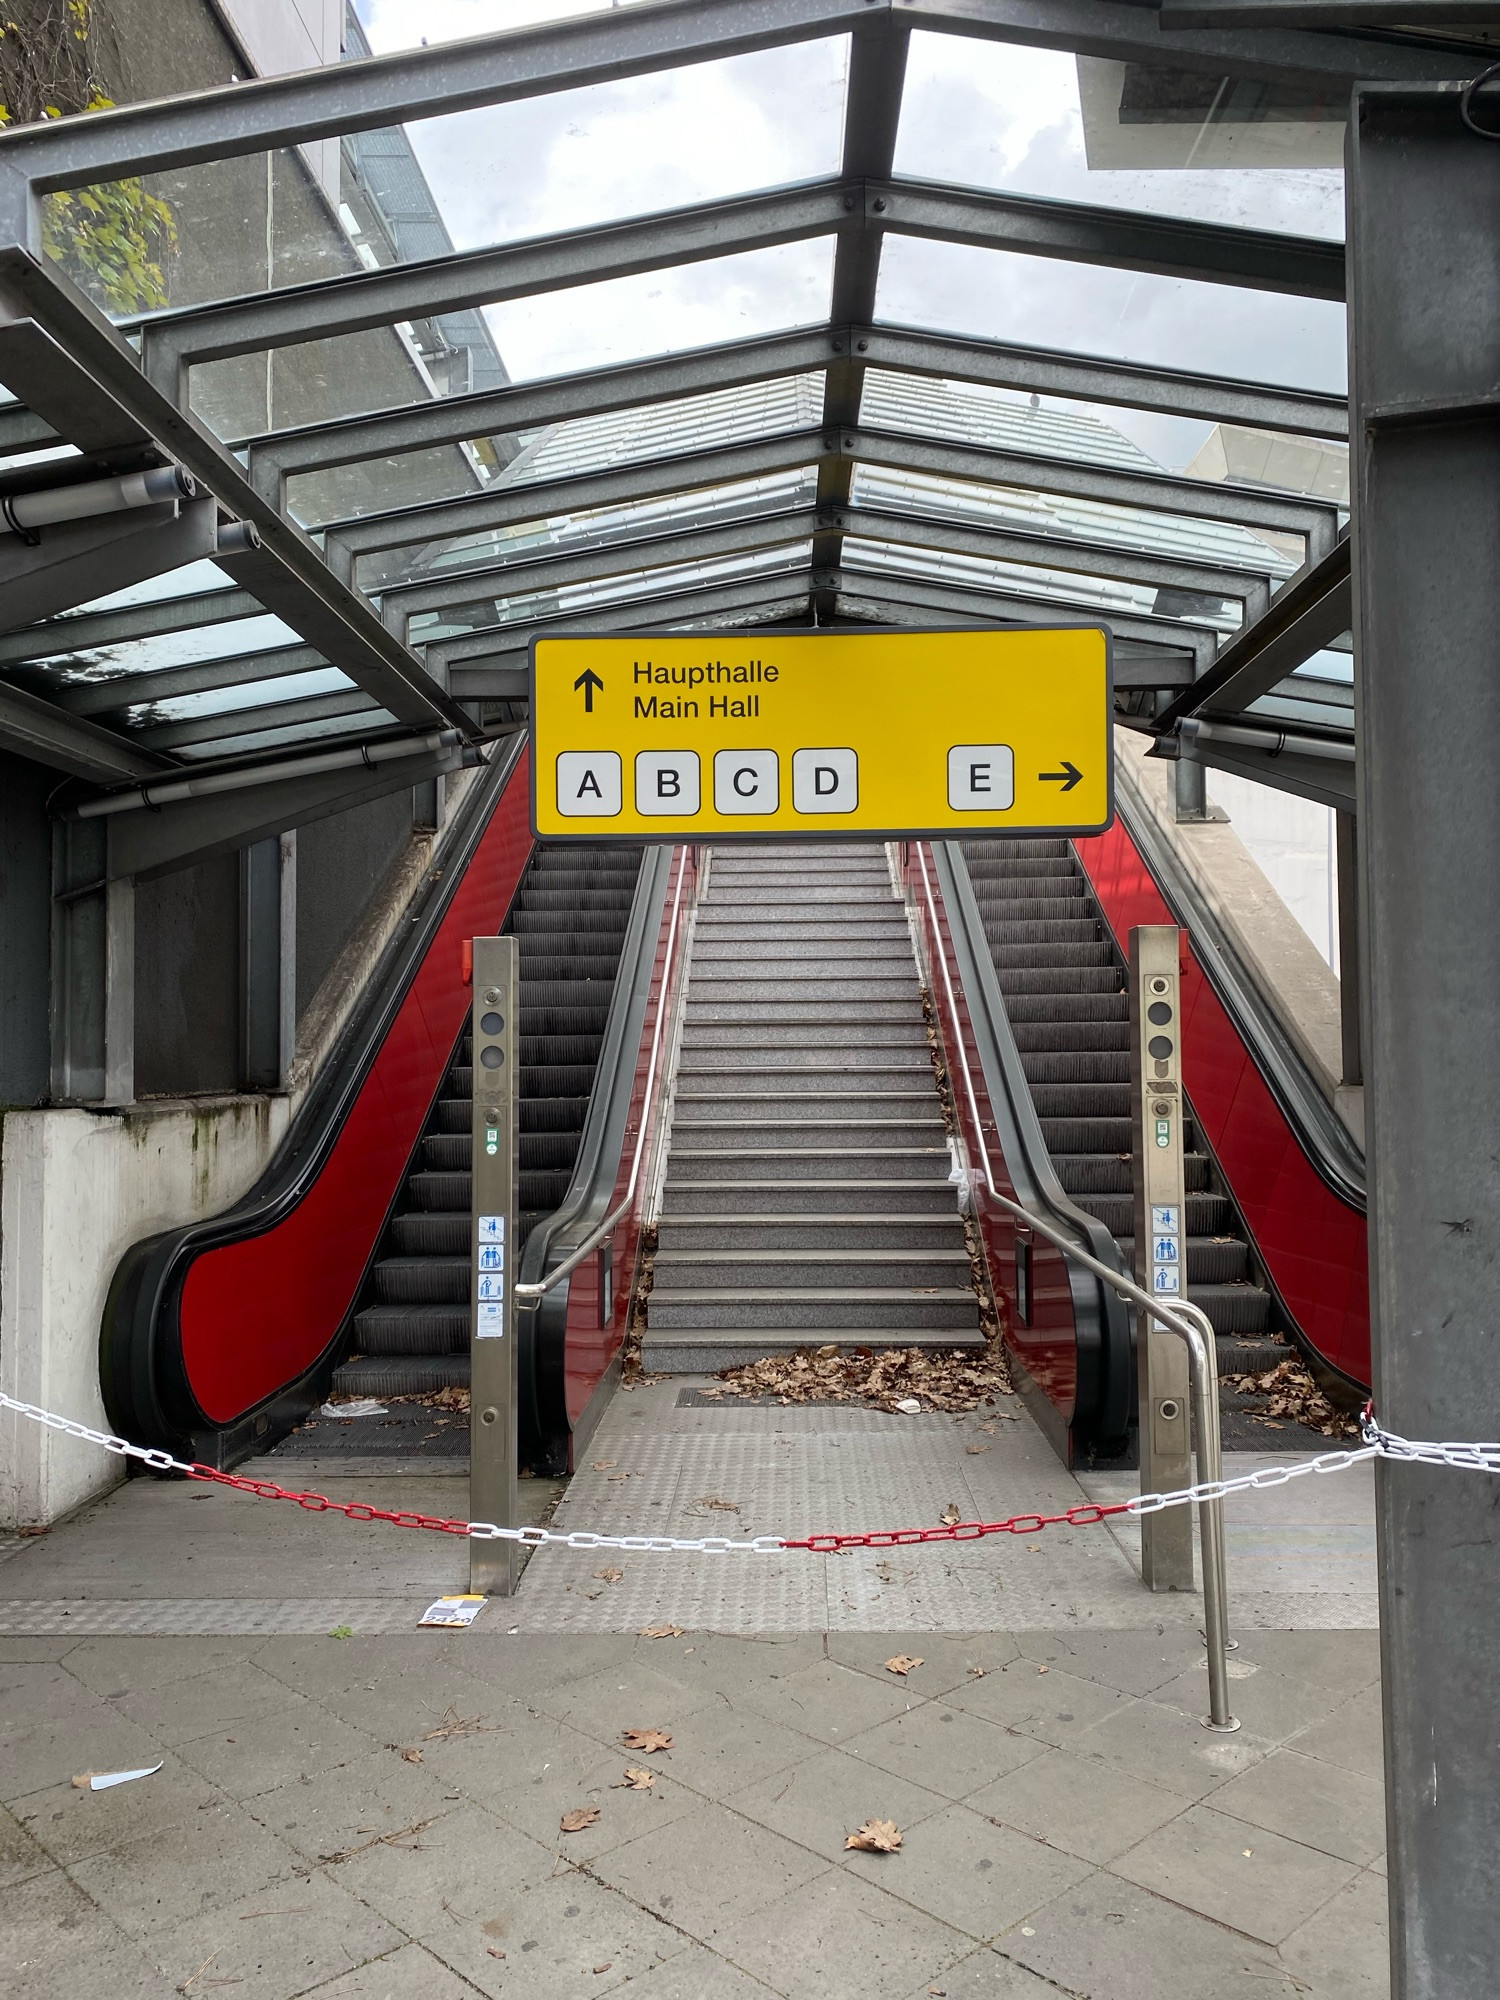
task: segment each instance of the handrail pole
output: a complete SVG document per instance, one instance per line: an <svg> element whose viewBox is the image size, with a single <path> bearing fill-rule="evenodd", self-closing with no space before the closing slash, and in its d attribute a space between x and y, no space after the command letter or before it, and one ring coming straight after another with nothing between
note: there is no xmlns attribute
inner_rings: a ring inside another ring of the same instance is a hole
<svg viewBox="0 0 1500 2000"><path fill-rule="evenodd" d="M995 1181L946 955L942 949L935 900L923 843L914 843L938 963L952 1024L954 1047L961 1067L988 1193L997 1204L1024 1222L1184 1341L1189 1359L1196 1466L1200 1483L1218 1482L1222 1475L1221 1430L1213 1328L1202 1309L1183 1299L1168 1308L1132 1281L1072 1243L1063 1231L1003 1193ZM1229 1709L1227 1653L1229 1648L1226 1560L1222 1496L1200 1502L1205 1630L1210 1690L1210 1714L1204 1726L1228 1733L1240 1728Z"/></svg>
<svg viewBox="0 0 1500 2000"><path fill-rule="evenodd" d="M662 987L659 996L638 1134L627 1189L621 1202L574 1251L540 1281L516 1284L514 1291L517 1310L535 1311L548 1291L580 1265L588 1255L610 1236L621 1219L628 1213L634 1201L650 1118L649 1114L661 1046L663 1025L668 1011L670 984L683 889L687 871L687 846L678 849L678 873L664 959Z"/></svg>

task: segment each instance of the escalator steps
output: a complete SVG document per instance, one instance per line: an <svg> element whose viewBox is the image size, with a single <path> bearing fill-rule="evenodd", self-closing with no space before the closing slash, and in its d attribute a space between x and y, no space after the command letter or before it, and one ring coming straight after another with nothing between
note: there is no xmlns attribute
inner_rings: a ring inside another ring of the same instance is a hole
<svg viewBox="0 0 1500 2000"><path fill-rule="evenodd" d="M1076 859L1066 841L1015 839L964 843L972 885L1045 1142L1060 1181L1077 1205L1106 1225L1131 1263L1134 1223L1129 1086L1129 1029L1125 974ZM1221 1373L1266 1369L1287 1358L1287 1348L1273 1339L1278 1314L1273 1296L1254 1279L1252 1253L1230 1200L1215 1190L1212 1164L1190 1119L1184 1129L1188 1295L1206 1311L1215 1328Z"/></svg>
<svg viewBox="0 0 1500 2000"><path fill-rule="evenodd" d="M640 848L582 850L537 848L518 894L508 927L521 940L518 1067L519 1111L518 1255L533 1227L560 1205L571 1183L639 872ZM334 1371L334 1392L383 1397L419 1394L469 1383L472 1057L468 1031L461 1034L354 1315L352 1356Z"/></svg>

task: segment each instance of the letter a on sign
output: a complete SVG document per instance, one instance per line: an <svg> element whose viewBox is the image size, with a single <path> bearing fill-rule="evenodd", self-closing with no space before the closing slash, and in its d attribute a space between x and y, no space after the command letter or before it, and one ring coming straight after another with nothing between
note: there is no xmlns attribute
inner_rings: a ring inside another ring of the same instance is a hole
<svg viewBox="0 0 1500 2000"><path fill-rule="evenodd" d="M567 817L600 818L617 816L621 812L622 794L621 756L614 751L564 753L557 758L557 811Z"/></svg>

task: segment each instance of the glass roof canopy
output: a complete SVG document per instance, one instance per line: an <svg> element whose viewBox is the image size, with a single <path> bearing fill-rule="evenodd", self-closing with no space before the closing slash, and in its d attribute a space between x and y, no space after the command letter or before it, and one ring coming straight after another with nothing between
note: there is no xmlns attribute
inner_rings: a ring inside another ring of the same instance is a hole
<svg viewBox="0 0 1500 2000"><path fill-rule="evenodd" d="M1104 619L1117 635L1117 706L1136 726L1165 732L1186 715L1293 718L1304 733L1347 734L1348 578L1340 146L1356 81L1467 75L1472 56L1442 42L1287 31L1171 32L1127 0L950 0L678 0L585 13L505 35L371 56L330 69L6 132L0 139L0 377L18 400L0 409L0 496L166 463L183 465L214 505L208 551L0 632L0 735L15 706L59 767L104 788L181 770L455 729L471 740L524 715L526 646L539 629ZM130 298L112 275L77 191L106 189L156 256Z"/></svg>

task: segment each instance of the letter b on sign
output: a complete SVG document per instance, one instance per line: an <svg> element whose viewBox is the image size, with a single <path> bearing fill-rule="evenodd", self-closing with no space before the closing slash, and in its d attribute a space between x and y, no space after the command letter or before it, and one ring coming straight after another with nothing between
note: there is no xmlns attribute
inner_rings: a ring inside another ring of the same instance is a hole
<svg viewBox="0 0 1500 2000"><path fill-rule="evenodd" d="M796 750L793 757L793 804L798 814L828 814L853 812L858 804L858 759L854 750L846 748Z"/></svg>
<svg viewBox="0 0 1500 2000"><path fill-rule="evenodd" d="M698 754L692 751L650 751L637 754L635 761L636 812L640 815L681 819L694 817L700 810L700 764Z"/></svg>

